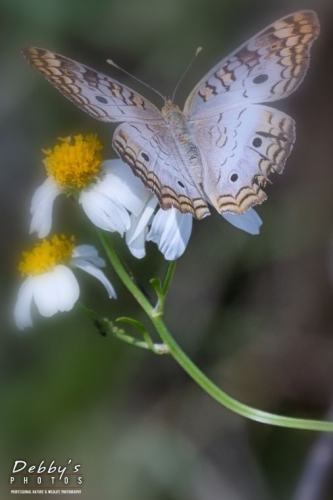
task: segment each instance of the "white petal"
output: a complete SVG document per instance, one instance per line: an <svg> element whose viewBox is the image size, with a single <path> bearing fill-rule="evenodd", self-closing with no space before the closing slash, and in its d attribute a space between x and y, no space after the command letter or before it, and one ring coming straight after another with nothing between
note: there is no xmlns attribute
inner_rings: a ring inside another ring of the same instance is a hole
<svg viewBox="0 0 333 500"><path fill-rule="evenodd" d="M88 261L81 259L75 258L77 259L72 259L71 264L73 266L81 269L87 273L93 276L97 279L103 284L107 291L110 298L116 298L116 293L112 285L103 272L98 268L93 265Z"/></svg>
<svg viewBox="0 0 333 500"><path fill-rule="evenodd" d="M131 217L131 226L130 230L126 232L126 243L132 255L138 259L142 259L146 254L145 249L145 241L148 230L148 227L145 225L139 233L133 239L133 233L136 232L136 228L140 222L140 218L138 218L133 215Z"/></svg>
<svg viewBox="0 0 333 500"><path fill-rule="evenodd" d="M92 257L97 257L98 255L98 250L93 245L83 244L84 245L79 245L74 248L73 252L73 256L89 258Z"/></svg>
<svg viewBox="0 0 333 500"><path fill-rule="evenodd" d="M72 253L72 257L73 259L78 258L82 258L88 261L97 267L105 267L106 264L104 259L102 259L99 255L97 250L94 246L90 245L80 245L76 247L75 247Z"/></svg>
<svg viewBox="0 0 333 500"><path fill-rule="evenodd" d="M103 194L98 191L98 184L97 184L88 189L80 192L79 202L88 217L93 223L93 224L102 229L113 232L116 231L123 235L125 231L130 228L130 218L128 212L118 203L114 201L109 197Z"/></svg>
<svg viewBox="0 0 333 500"><path fill-rule="evenodd" d="M143 208L142 212L140 213L138 217L131 217L131 225L130 229L126 232L126 238L127 244L129 244L138 237L140 233L144 232L151 218L158 203L158 199L155 195L151 195L147 203Z"/></svg>
<svg viewBox="0 0 333 500"><path fill-rule="evenodd" d="M47 178L45 181L35 192L32 199L30 210L32 217L30 225L30 233L37 232L40 239L48 235L52 226L52 213L54 200L61 192L61 190L52 178Z"/></svg>
<svg viewBox="0 0 333 500"><path fill-rule="evenodd" d="M138 217L131 215L131 225L130 229L126 233L126 242L132 255L139 259L145 257L145 240L148 230L148 224L154 212L156 206L158 201L155 195L151 195L150 199Z"/></svg>
<svg viewBox="0 0 333 500"><path fill-rule="evenodd" d="M160 251L163 253L166 260L175 260L183 254L187 245L191 234L193 217L189 214L183 214L174 208L166 210L160 209L155 216L149 234L148 232L147 241L154 241L158 246Z"/></svg>
<svg viewBox="0 0 333 500"><path fill-rule="evenodd" d="M54 268L53 272L54 278L54 284L55 298L58 310L59 311L68 311L72 309L79 297L80 291L78 283L76 278L71 270L67 266L59 265Z"/></svg>
<svg viewBox="0 0 333 500"><path fill-rule="evenodd" d="M147 203L143 208L140 214L136 218L133 214L131 217L131 226L126 233L126 243L132 255L138 259L142 259L146 255L145 242L148 231L148 224L154 212L156 206L158 202L156 196L151 194L149 199Z"/></svg>
<svg viewBox="0 0 333 500"><path fill-rule="evenodd" d="M32 326L31 310L31 306L33 294L34 282L33 284L34 278L30 277L24 281L19 290L18 296L14 308L14 319L17 326L20 330Z"/></svg>
<svg viewBox="0 0 333 500"><path fill-rule="evenodd" d="M52 271L35 277L34 284L34 300L37 308L40 314L45 317L50 317L56 313L57 311L55 304L53 285L52 278Z"/></svg>
<svg viewBox="0 0 333 500"><path fill-rule="evenodd" d="M102 167L104 175L100 183L100 188L102 192L119 203L136 216L138 216L151 195L151 191L147 189L139 178L134 175L130 167L120 159L110 160L103 163Z"/></svg>
<svg viewBox="0 0 333 500"><path fill-rule="evenodd" d="M73 307L79 296L79 285L73 273L67 266L59 265L49 272L36 277L34 289L34 299L37 307L41 315L46 317L50 317L60 311L69 311Z"/></svg>
<svg viewBox="0 0 333 500"><path fill-rule="evenodd" d="M236 227L253 235L259 234L262 223L261 219L254 209L250 209L244 214L237 214L227 213L222 215L228 222Z"/></svg>

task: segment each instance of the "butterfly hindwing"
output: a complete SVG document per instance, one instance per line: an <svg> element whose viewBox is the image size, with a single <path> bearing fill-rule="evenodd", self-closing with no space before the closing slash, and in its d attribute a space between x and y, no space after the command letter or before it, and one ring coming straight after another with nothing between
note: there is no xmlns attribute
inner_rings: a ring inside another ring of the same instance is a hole
<svg viewBox="0 0 333 500"><path fill-rule="evenodd" d="M309 63L310 49L312 44L319 34L319 24L317 16L314 11L300 11L283 18L266 28L219 63L204 77L194 89L186 101L184 111L190 120L195 120L218 113L223 109L250 104L277 100L285 97L292 93L299 85L305 76Z"/></svg>
<svg viewBox="0 0 333 500"><path fill-rule="evenodd" d="M194 129L198 146L205 163L203 181L204 191L211 202L220 213L224 212L243 213L253 206L262 202L267 198L263 189L268 181L268 177L272 172L282 173L286 160L292 149L295 139L295 125L293 119L284 113L269 107L261 105L250 106L226 111L216 117L195 125Z"/></svg>
<svg viewBox="0 0 333 500"><path fill-rule="evenodd" d="M154 125L134 123L126 123L118 126L113 136L113 147L124 161L130 165L134 173L141 178L145 185L156 194L162 207L166 209L174 206L183 213L191 213L199 220L210 213L206 202L202 197L202 192L188 173L187 167L182 160L175 143L166 125Z"/></svg>

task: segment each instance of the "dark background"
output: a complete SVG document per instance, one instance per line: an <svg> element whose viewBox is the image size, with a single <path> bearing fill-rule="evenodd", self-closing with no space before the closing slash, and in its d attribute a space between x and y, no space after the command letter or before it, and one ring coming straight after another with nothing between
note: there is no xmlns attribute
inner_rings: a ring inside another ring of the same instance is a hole
<svg viewBox="0 0 333 500"><path fill-rule="evenodd" d="M274 428L237 417L212 400L184 374L172 359L155 356L110 338L102 338L77 310L46 320L36 316L34 328L21 334L12 325L12 306L20 282L15 268L22 248L35 240L27 236L31 195L45 178L41 149L53 146L57 138L79 133L97 133L105 146L104 158L115 157L110 144L113 127L93 120L57 93L41 76L31 70L21 55L20 47L31 44L57 51L111 75L130 85L161 107L160 98L105 63L108 57L169 96L197 46L204 47L178 92L177 103L182 104L190 90L212 65L271 22L298 9L315 8L323 30L313 49L310 71L300 89L286 100L272 104L291 115L297 122L297 141L283 176L273 178L274 186L268 188L269 200L257 209L264 222L260 236L254 237L236 230L216 214L194 225L192 238L184 256L180 260L166 309L166 322L185 351L224 391L244 402L264 410L291 416L326 419L333 396L333 58L333 6L331 1L179 0L70 0L0 0L0 200L1 242L0 304L1 312L0 363L0 498L9 498L9 476L14 460L27 460L29 465L56 460L58 464L81 463L85 482L81 498L124 500L315 500L333 499L332 470L333 446L330 442L317 470L312 453L320 438L318 433ZM112 318L125 314L143 317L112 271L108 269L120 299L110 302L100 284L80 273L83 302ZM56 204L54 229L76 234L78 243L98 243L95 232L78 209L63 197ZM146 260L135 262L118 236L112 238L143 287L150 293L149 278L165 273L166 266L155 246L149 243ZM306 496L302 489L309 479L315 492Z"/></svg>

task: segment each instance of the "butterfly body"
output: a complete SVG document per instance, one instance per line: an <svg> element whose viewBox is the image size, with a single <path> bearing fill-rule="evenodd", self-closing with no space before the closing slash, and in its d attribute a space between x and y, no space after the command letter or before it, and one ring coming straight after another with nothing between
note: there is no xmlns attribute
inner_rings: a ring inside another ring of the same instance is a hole
<svg viewBox="0 0 333 500"><path fill-rule="evenodd" d="M260 103L275 101L291 94L303 80L309 65L310 49L319 32L319 22L314 11L300 11L283 18L270 25L212 68L191 92L185 103L183 111L168 99L161 111L141 95L115 80L67 57L42 49L29 47L23 51L31 65L40 72L63 94L90 115L102 121L120 123L114 132L112 144L118 154L157 196L162 207L166 209L172 206L199 219L210 214L208 204L213 205L219 213L243 213L266 199L264 189L272 172L281 173L295 142L295 124L293 119L284 113Z"/></svg>
<svg viewBox="0 0 333 500"><path fill-rule="evenodd" d="M162 116L164 117L169 129L169 133L173 139L184 167L188 172L193 181L201 188L201 194L204 195L203 191L202 180L203 165L201 155L196 143L196 139L188 119L178 106L171 101L167 100L161 111Z"/></svg>

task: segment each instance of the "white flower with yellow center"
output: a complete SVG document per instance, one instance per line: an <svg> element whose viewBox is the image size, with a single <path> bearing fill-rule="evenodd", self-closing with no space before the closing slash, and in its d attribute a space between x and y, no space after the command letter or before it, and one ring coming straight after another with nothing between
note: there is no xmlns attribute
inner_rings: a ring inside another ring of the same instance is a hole
<svg viewBox="0 0 333 500"><path fill-rule="evenodd" d="M30 232L36 232L41 239L48 235L52 226L52 213L54 200L61 193L76 195L79 203L88 217L96 226L108 231L117 231L122 235L131 227L130 214L138 215L151 195L139 179L135 177L130 168L120 160L111 160L103 162L100 153L102 146L95 136L88 134L85 138L81 135L77 135L72 138L60 139L61 142L52 149L44 150L46 156L44 163L48 176L46 180L34 193L30 209L32 216Z"/></svg>
<svg viewBox="0 0 333 500"><path fill-rule="evenodd" d="M73 138L62 139L53 149L45 150L46 157L44 161L48 176L47 180L37 189L32 199L31 208L32 217L30 231L37 232L41 239L51 231L53 202L60 193L75 194L84 211L94 225L108 231L117 231L122 235L126 234L126 242L132 254L137 258L143 258L145 254L145 241L154 241L167 260L176 260L182 255L186 248L191 234L193 219L190 214L183 214L174 208L167 210L159 209L154 216L158 202L157 197L149 191L133 173L129 166L119 159L102 162L100 153L102 146L95 136L89 135L85 137L78 135ZM229 214L222 215L227 221L236 227L252 234L258 234L262 223L260 218L252 208L245 215Z"/></svg>
<svg viewBox="0 0 333 500"><path fill-rule="evenodd" d="M63 235L54 235L51 240L44 240L38 244L29 252L23 252L23 258L18 267L22 275L27 277L20 288L14 310L14 317L17 327L21 329L32 326L31 309L33 301L42 317L50 317L59 312L71 310L79 297L80 289L76 278L71 268L78 268L93 276L103 284L110 298L116 298L115 290L100 268L105 266L104 260L100 258L96 249L90 245L75 246L74 237L68 239Z"/></svg>

